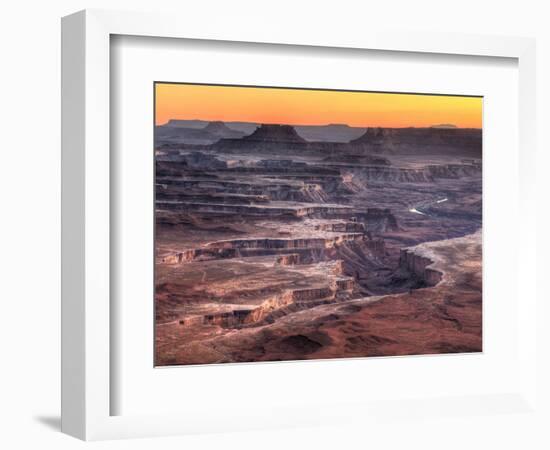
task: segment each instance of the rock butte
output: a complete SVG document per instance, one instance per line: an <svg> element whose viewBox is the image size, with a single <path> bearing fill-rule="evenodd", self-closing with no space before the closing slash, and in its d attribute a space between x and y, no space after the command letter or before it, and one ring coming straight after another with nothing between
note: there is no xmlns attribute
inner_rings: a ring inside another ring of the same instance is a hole
<svg viewBox="0 0 550 450"><path fill-rule="evenodd" d="M481 131L449 128L348 130L346 126L306 127L249 124L193 123L190 129L185 122L172 122L156 132L156 297L156 365L171 365L481 351ZM198 139L195 130L210 134L209 140Z"/></svg>

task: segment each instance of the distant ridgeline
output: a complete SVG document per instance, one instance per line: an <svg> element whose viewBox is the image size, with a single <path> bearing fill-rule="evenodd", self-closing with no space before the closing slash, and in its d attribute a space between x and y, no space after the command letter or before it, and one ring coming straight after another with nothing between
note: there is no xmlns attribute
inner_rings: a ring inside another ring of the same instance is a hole
<svg viewBox="0 0 550 450"><path fill-rule="evenodd" d="M266 152L277 151L281 153L312 152L320 153L328 158L349 155L366 158L377 157L377 164L384 164L383 156L395 154L404 155L443 155L481 158L482 148L482 129L463 129L447 124L426 128L356 128L338 124L319 126L261 125L243 122L226 122L180 121L173 120L164 125L155 127L155 143L157 148L204 149L220 150L226 152Z"/></svg>

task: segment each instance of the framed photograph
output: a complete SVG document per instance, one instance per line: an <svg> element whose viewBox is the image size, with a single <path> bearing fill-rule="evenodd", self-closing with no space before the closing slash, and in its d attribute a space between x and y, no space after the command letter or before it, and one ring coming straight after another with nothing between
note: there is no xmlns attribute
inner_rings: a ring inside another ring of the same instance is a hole
<svg viewBox="0 0 550 450"><path fill-rule="evenodd" d="M533 196L535 99L533 40L520 38L435 34L400 34L377 30L333 36L316 29L283 31L251 25L210 28L166 15L93 11L83 11L63 18L63 137L62 430L85 440L274 428L402 419L402 414L431 416L495 414L504 409L518 414L535 412L536 344L535 285L529 282L535 253Z"/></svg>
<svg viewBox="0 0 550 450"><path fill-rule="evenodd" d="M155 366L161 366L360 357L482 352L482 96L462 96L157 82L155 88Z"/></svg>

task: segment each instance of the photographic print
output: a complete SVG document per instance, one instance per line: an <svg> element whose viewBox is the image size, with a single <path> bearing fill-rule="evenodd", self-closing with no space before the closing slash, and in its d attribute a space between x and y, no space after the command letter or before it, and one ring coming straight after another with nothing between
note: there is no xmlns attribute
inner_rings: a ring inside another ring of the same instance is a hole
<svg viewBox="0 0 550 450"><path fill-rule="evenodd" d="M155 366L162 366L482 352L482 97L158 82L154 84L155 232Z"/></svg>

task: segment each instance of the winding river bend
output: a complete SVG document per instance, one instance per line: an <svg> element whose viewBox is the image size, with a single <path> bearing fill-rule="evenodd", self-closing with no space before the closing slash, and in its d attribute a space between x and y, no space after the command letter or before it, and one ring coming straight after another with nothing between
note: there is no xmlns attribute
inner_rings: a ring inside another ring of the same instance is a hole
<svg viewBox="0 0 550 450"><path fill-rule="evenodd" d="M409 212L422 215L429 215L418 208L422 207L428 207L432 205L442 203L448 201L448 198L444 197L446 198L439 199L434 202L426 203L419 205L408 210Z"/></svg>

